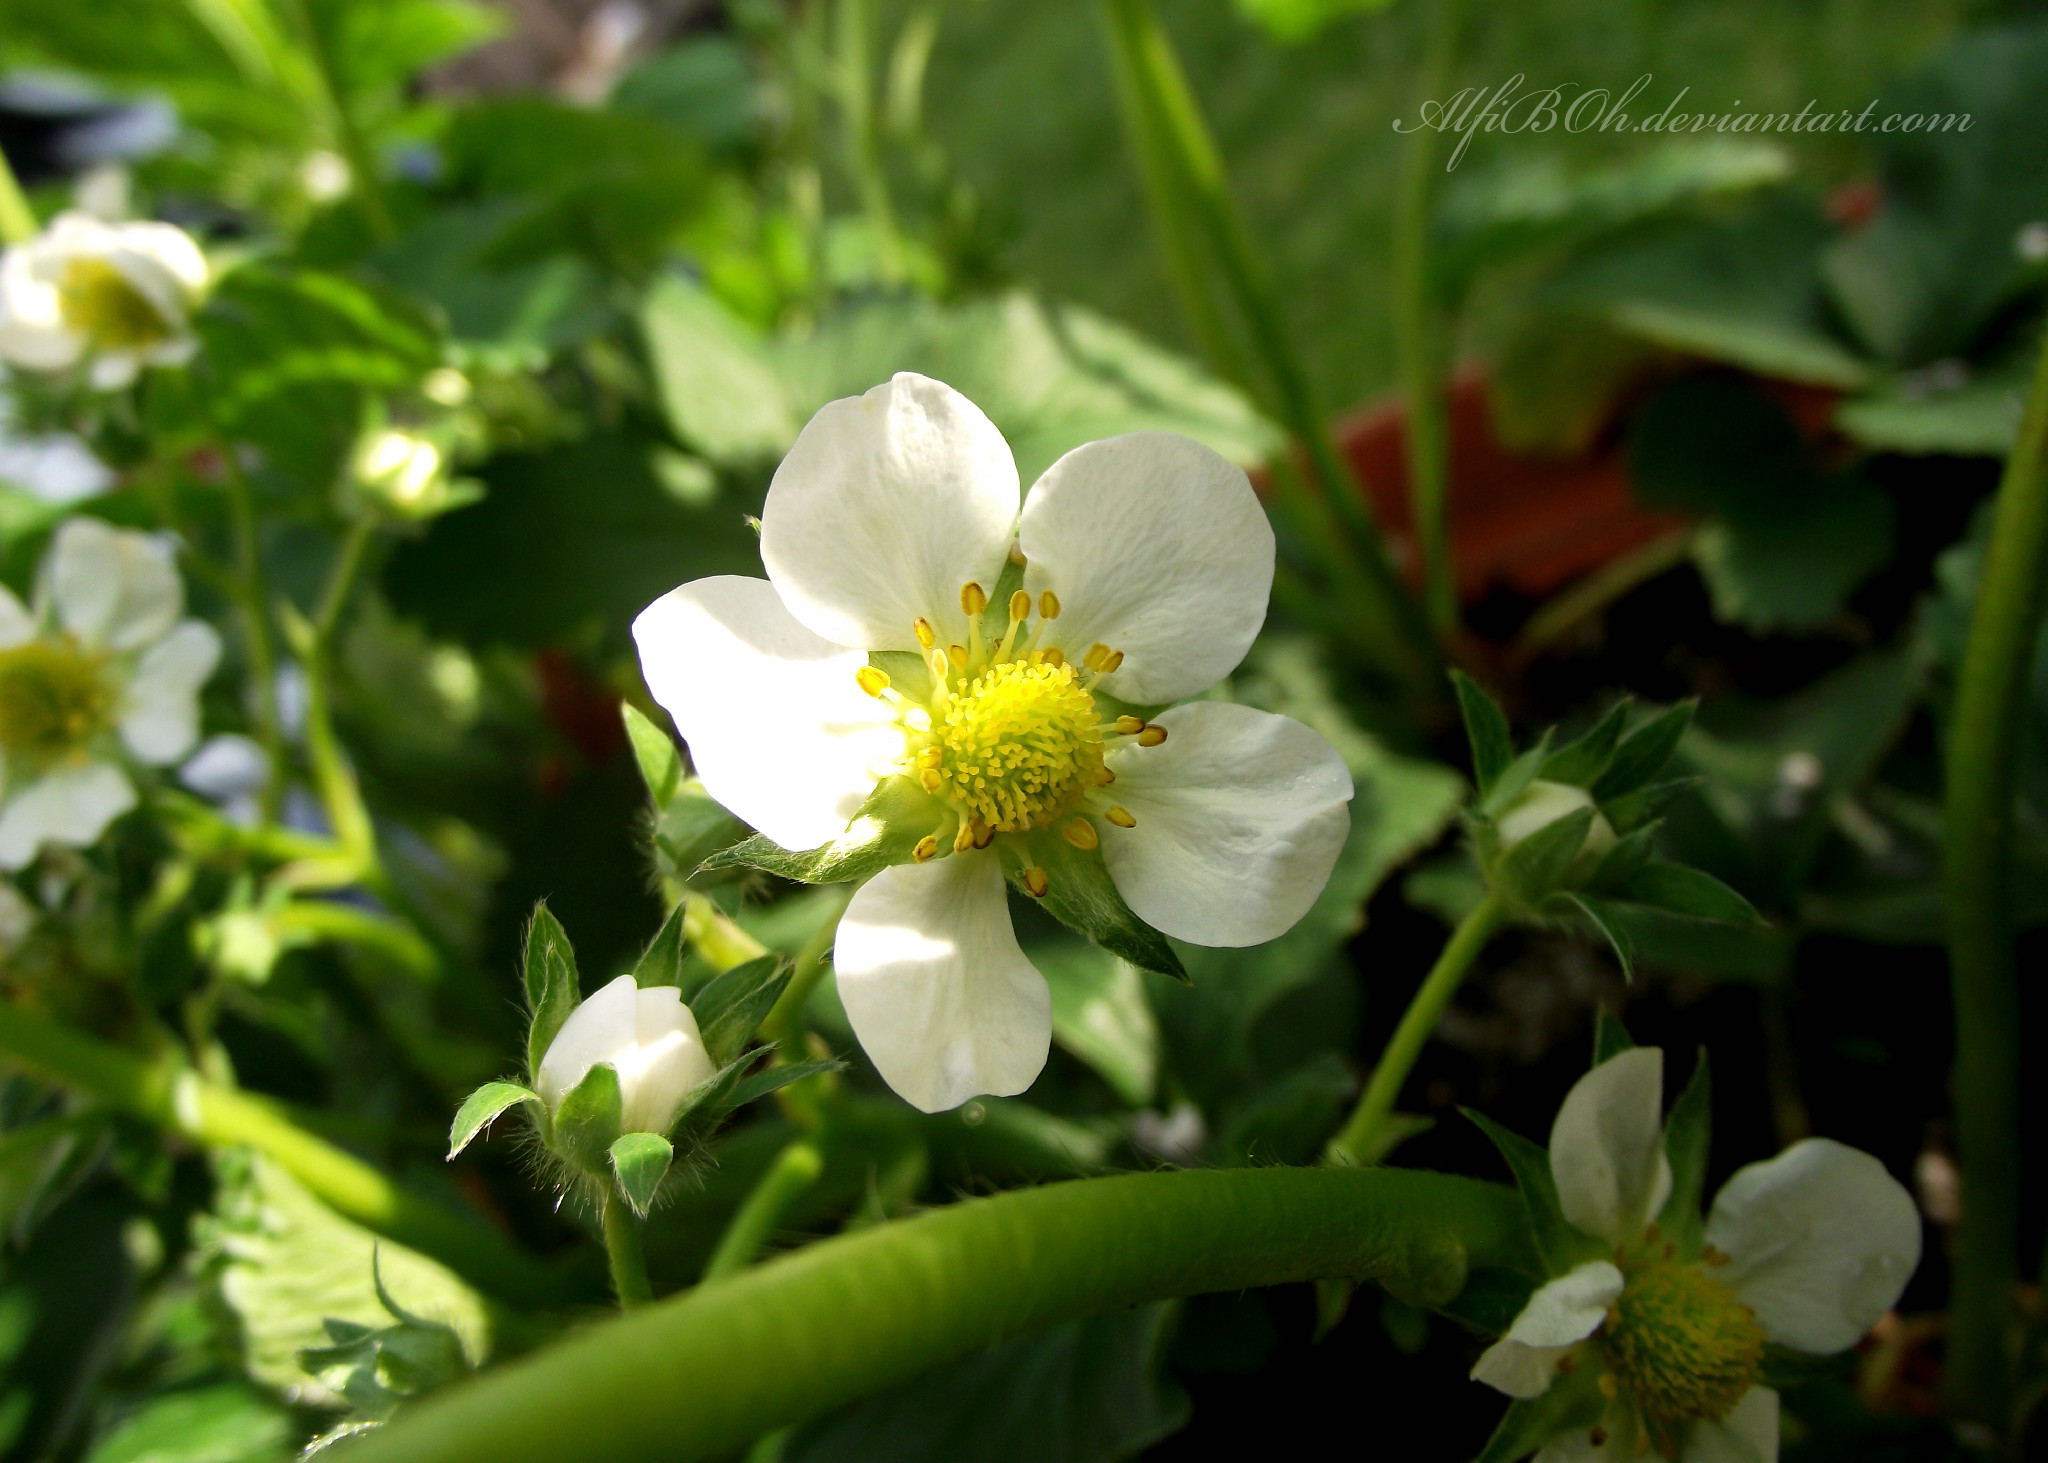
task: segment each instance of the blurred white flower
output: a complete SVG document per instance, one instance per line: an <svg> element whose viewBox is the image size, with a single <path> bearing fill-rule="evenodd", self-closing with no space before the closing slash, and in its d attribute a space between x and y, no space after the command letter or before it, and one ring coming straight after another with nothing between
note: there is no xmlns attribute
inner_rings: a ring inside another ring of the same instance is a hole
<svg viewBox="0 0 2048 1463"><path fill-rule="evenodd" d="M775 474L762 515L761 548L768 580L721 576L687 583L647 608L633 626L649 688L674 717L710 792L783 848L808 851L841 836L882 777L902 777L928 794L932 829L911 861L881 870L856 893L839 926L835 962L839 992L859 1042L892 1088L926 1112L1028 1088L1046 1061L1051 1028L1048 987L1015 940L1005 895L1005 861L1028 893L1045 898L1061 840L1099 856L1129 909L1166 935L1218 947L1260 944L1292 927L1322 890L1349 830L1350 774L1330 744L1299 722L1227 702L1190 702L1146 720L1121 711L1183 701L1211 687L1239 663L1266 618L1275 538L1243 470L1189 438L1149 431L1086 444L1048 468L1020 508L1018 471L1004 438L976 406L945 384L906 372L862 396L829 403L806 426ZM869 652L908 652L931 689L895 689ZM988 600L1016 546L1022 583L983 627Z"/></svg>
<svg viewBox="0 0 2048 1463"><path fill-rule="evenodd" d="M632 976L622 974L577 1006L564 1022L543 1057L535 1082L540 1096L552 1113L595 1065L610 1065L618 1076L622 1103L621 1132L648 1132L666 1135L686 1094L716 1074L694 1016L674 986L638 988Z"/></svg>
<svg viewBox="0 0 2048 1463"><path fill-rule="evenodd" d="M179 769L179 778L187 787L220 806L227 820L242 826L252 826L260 819L259 799L271 776L270 760L262 747L252 739L238 734L221 734L207 740Z"/></svg>
<svg viewBox="0 0 2048 1463"><path fill-rule="evenodd" d="M118 223L128 219L131 213L131 173L125 165L117 161L104 161L91 166L74 184L73 197L77 209L107 223Z"/></svg>
<svg viewBox="0 0 2048 1463"><path fill-rule="evenodd" d="M174 225L152 222L108 224L86 212L62 213L36 238L8 249L0 260L0 361L36 371L65 371L84 363L91 386L109 391L129 384L144 365L179 365L189 359L197 345L189 329L189 315L207 281L207 263L194 241Z"/></svg>
<svg viewBox="0 0 2048 1463"><path fill-rule="evenodd" d="M148 765L167 765L185 756L198 737L198 691L217 664L221 645L214 629L200 621L180 618L184 593L168 546L146 534L117 530L92 518L73 518L60 526L42 567L33 612L0 586L0 868L19 869L45 844L86 847L137 800L123 757Z"/></svg>
<svg viewBox="0 0 2048 1463"><path fill-rule="evenodd" d="M300 183L308 198L315 203L329 203L349 193L353 180L349 164L340 154L330 150L318 150L306 155L300 166Z"/></svg>
<svg viewBox="0 0 2048 1463"><path fill-rule="evenodd" d="M9 881L0 879L0 957L11 956L29 935L40 917L40 911Z"/></svg>
<svg viewBox="0 0 2048 1463"><path fill-rule="evenodd" d="M13 402L0 388L0 483L21 489L44 502L62 507L98 495L112 486L116 476L78 436L63 432L17 435Z"/></svg>
<svg viewBox="0 0 2048 1463"><path fill-rule="evenodd" d="M1564 1435L1537 1454L1538 1463L1623 1463L1653 1451L1682 1463L1774 1463L1778 1453L1778 1396L1760 1383L1765 1342L1821 1356L1854 1346L1896 1301L1920 1260L1921 1230L1912 1199L1874 1157L1827 1139L1808 1139L1733 1174L1713 1202L1698 1259L1684 1258L1653 1222L1674 1187L1660 1119L1663 1052L1639 1047L1616 1055L1579 1080L1561 1107L1551 1133L1550 1164L1560 1209L1568 1223L1612 1249L1614 1259L1589 1260L1537 1289L1506 1335L1483 1354L1471 1375L1516 1398L1539 1397L1574 1359L1599 1367L1611 1406L1600 1426Z"/></svg>

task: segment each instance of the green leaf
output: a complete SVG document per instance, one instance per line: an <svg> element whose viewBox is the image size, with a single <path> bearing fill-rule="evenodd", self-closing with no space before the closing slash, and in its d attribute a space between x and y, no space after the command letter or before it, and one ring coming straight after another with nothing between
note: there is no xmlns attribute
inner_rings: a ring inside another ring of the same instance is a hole
<svg viewBox="0 0 2048 1463"><path fill-rule="evenodd" d="M581 999L580 981L570 940L543 900L536 905L525 942L523 982L531 1023L527 1041L528 1074L537 1074L549 1045Z"/></svg>
<svg viewBox="0 0 2048 1463"><path fill-rule="evenodd" d="M289 1414L244 1383L224 1383L165 1393L151 1398L103 1437L87 1457L87 1463L275 1463L290 1456L299 1432Z"/></svg>
<svg viewBox="0 0 2048 1463"><path fill-rule="evenodd" d="M643 989L661 986L680 986L686 941L685 929L687 905L679 902L636 963L632 972L636 986Z"/></svg>
<svg viewBox="0 0 2048 1463"><path fill-rule="evenodd" d="M521 1102L541 1103L537 1094L520 1084L495 1080L480 1086L463 1102L450 1127L448 1159L452 1159L466 1147L484 1127L503 1112Z"/></svg>
<svg viewBox="0 0 2048 1463"><path fill-rule="evenodd" d="M1661 861L1650 863L1626 882L1617 892L1624 899L1686 917L1742 926L1761 926L1765 921L1745 898L1711 875L1686 865Z"/></svg>
<svg viewBox="0 0 2048 1463"><path fill-rule="evenodd" d="M1711 1082L1707 1050L1701 1047L1690 1079L1671 1108L1665 1124L1663 1142L1673 1177L1672 1191L1656 1220L1661 1230L1680 1245L1681 1254L1689 1260L1700 1254L1703 1232L1702 1212L1711 1138Z"/></svg>
<svg viewBox="0 0 2048 1463"><path fill-rule="evenodd" d="M739 1057L791 978L792 968L781 956L769 954L744 963L713 978L700 989L691 1003L706 1049L714 1063L723 1066Z"/></svg>
<svg viewBox="0 0 2048 1463"><path fill-rule="evenodd" d="M1646 787L1656 780L1677 749L1692 720L1697 702L1687 701L1673 706L1632 731L1622 739L1608 767L1591 789L1597 801L1603 804Z"/></svg>
<svg viewBox="0 0 2048 1463"><path fill-rule="evenodd" d="M1226 1166L1309 1163L1339 1127L1357 1090L1357 1080L1349 1064L1335 1053L1324 1051L1272 1081L1245 1102L1233 1106L1217 1140ZM1384 1151L1359 1157L1361 1162L1378 1162ZM1416 1129L1404 1123L1399 1138L1411 1137Z"/></svg>
<svg viewBox="0 0 2048 1463"><path fill-rule="evenodd" d="M819 1074L841 1070L846 1064L836 1059L826 1058L769 1066L739 1078L722 1088L710 1106L714 1113L721 1114L735 1110L791 1084Z"/></svg>
<svg viewBox="0 0 2048 1463"><path fill-rule="evenodd" d="M679 748L669 735L629 702L621 702L621 715L636 762L652 802L658 808L665 805L679 789L686 775Z"/></svg>
<svg viewBox="0 0 2048 1463"><path fill-rule="evenodd" d="M1054 1041L1087 1064L1129 1105L1137 1109L1150 1105L1157 1085L1160 1033L1138 969L1098 946L1073 939L1051 939L1032 943L1026 951L1033 964L1045 975L1051 991Z"/></svg>
<svg viewBox="0 0 2048 1463"><path fill-rule="evenodd" d="M622 1122L622 1101L618 1074L610 1064L594 1064L579 1083L564 1096L554 1112L552 1128L553 1146L565 1157L588 1173L603 1174L609 1170L609 1150L619 1136Z"/></svg>
<svg viewBox="0 0 2048 1463"><path fill-rule="evenodd" d="M1597 1011L1592 1065L1597 1067L1615 1056L1633 1049L1636 1044L1621 1021L1603 1006Z"/></svg>
<svg viewBox="0 0 2048 1463"><path fill-rule="evenodd" d="M747 465L775 461L795 438L798 422L782 378L757 332L699 286L675 274L665 274L647 292L641 310L641 323L663 410L680 440L716 464Z"/></svg>
<svg viewBox="0 0 2048 1463"><path fill-rule="evenodd" d="M1498 705L1485 691L1461 671L1453 670L1451 674L1471 750L1475 780L1482 798L1488 796L1515 756L1508 722Z"/></svg>
<svg viewBox="0 0 2048 1463"><path fill-rule="evenodd" d="M637 1215L645 1218L662 1180L668 1172L673 1158L673 1147L664 1136L646 1132L622 1134L610 1147L609 1154L612 1169L622 1192Z"/></svg>
<svg viewBox="0 0 2048 1463"><path fill-rule="evenodd" d="M1584 807L1558 818L1524 838L1502 855L1496 867L1499 879L1525 903L1538 906L1567 879L1582 849L1597 813L1594 808Z"/></svg>
<svg viewBox="0 0 2048 1463"><path fill-rule="evenodd" d="M1555 897L1567 909L1574 911L1591 923L1595 930L1609 945L1626 980L1632 981L1636 955L1635 941L1625 922L1619 918L1615 906L1607 901L1580 891L1566 891Z"/></svg>
<svg viewBox="0 0 2048 1463"><path fill-rule="evenodd" d="M1078 850L1056 831L1042 830L1021 836L1032 860L1047 873L1048 892L1036 902L1055 918L1109 952L1137 966L1189 983L1190 978L1168 940L1129 909L1108 873L1099 849ZM1014 848L1006 848L1004 862L1011 885L1023 891L1023 864L1017 861Z"/></svg>
<svg viewBox="0 0 2048 1463"><path fill-rule="evenodd" d="M1537 775L1544 780L1590 788L1606 769L1611 760L1629 718L1630 703L1625 700L1618 703L1591 729L1581 737L1551 753Z"/></svg>
<svg viewBox="0 0 2048 1463"><path fill-rule="evenodd" d="M1570 1432L1588 1429L1600 1422L1608 1404L1599 1389L1596 1369L1584 1366L1573 1373L1559 1375L1539 1398L1512 1401L1490 1440L1473 1463L1518 1463L1557 1437Z"/></svg>
<svg viewBox="0 0 2048 1463"><path fill-rule="evenodd" d="M1602 802L1601 811L1619 835L1633 833L1658 819L1675 799L1699 786L1702 780L1696 776L1657 781Z"/></svg>
<svg viewBox="0 0 2048 1463"><path fill-rule="evenodd" d="M1530 1215L1532 1244L1548 1276L1560 1276L1584 1259L1601 1257L1602 1243L1574 1228L1562 1215L1547 1151L1471 1109L1460 1109L1490 1139L1508 1165Z"/></svg>
<svg viewBox="0 0 2048 1463"><path fill-rule="evenodd" d="M2017 441L2033 359L2039 353L2029 346L1982 366L1943 373L1936 368L1901 374L1865 395L1844 402L1835 412L1834 427L1868 449L1914 455L2006 456Z"/></svg>
<svg viewBox="0 0 2048 1463"><path fill-rule="evenodd" d="M1235 8L1240 15L1261 27L1271 39L1282 44L1299 44L1313 39L1328 27L1345 18L1386 9L1392 0L1235 0Z"/></svg>
<svg viewBox="0 0 2048 1463"><path fill-rule="evenodd" d="M882 778L853 818L846 832L834 841L813 850L792 853L759 834L704 860L703 871L742 867L760 869L800 883L825 884L862 880L890 866L911 862L916 845L942 824L942 805L905 776Z"/></svg>

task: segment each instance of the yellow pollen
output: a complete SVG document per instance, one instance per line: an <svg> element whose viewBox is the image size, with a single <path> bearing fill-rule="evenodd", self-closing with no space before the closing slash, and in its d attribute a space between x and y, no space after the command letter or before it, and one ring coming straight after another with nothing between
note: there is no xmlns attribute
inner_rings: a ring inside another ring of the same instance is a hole
<svg viewBox="0 0 2048 1463"><path fill-rule="evenodd" d="M885 671L873 666L862 666L855 673L855 679L861 690L870 696L879 698L890 685L890 677Z"/></svg>
<svg viewBox="0 0 2048 1463"><path fill-rule="evenodd" d="M958 644L948 645L946 655L954 667L963 670L967 667L969 656L968 649Z"/></svg>
<svg viewBox="0 0 2048 1463"><path fill-rule="evenodd" d="M991 845L996 831L977 817L970 825L973 844L976 849L985 849Z"/></svg>
<svg viewBox="0 0 2048 1463"><path fill-rule="evenodd" d="M1143 719L1128 715L1121 715L1116 719L1115 728L1117 733L1125 735L1134 735L1145 730L1147 725Z"/></svg>
<svg viewBox="0 0 2048 1463"><path fill-rule="evenodd" d="M1136 819L1126 809L1119 805L1110 807L1105 815L1108 820L1116 826L1127 829L1135 827Z"/></svg>
<svg viewBox="0 0 2048 1463"><path fill-rule="evenodd" d="M115 265L101 258L77 257L68 261L57 284L58 308L63 323L102 349L135 349L157 343L169 333L166 323L156 308Z"/></svg>
<svg viewBox="0 0 2048 1463"><path fill-rule="evenodd" d="M1155 747L1165 743L1168 735L1166 728L1155 724L1148 726L1137 735L1137 744L1142 747Z"/></svg>
<svg viewBox="0 0 2048 1463"><path fill-rule="evenodd" d="M927 862L937 855L938 847L938 841L936 835L926 835L915 847L913 851L913 857L917 863Z"/></svg>
<svg viewBox="0 0 2048 1463"><path fill-rule="evenodd" d="M1101 747L1096 735L1097 711L1071 668L1022 660L990 665L948 698L933 727L942 757L935 772L948 796L970 817L994 834L1050 827L1065 818L1088 790L1102 781Z"/></svg>
<svg viewBox="0 0 2048 1463"><path fill-rule="evenodd" d="M913 629L917 639L924 650L929 651L933 649L936 643L936 635L928 620L919 616L914 622Z"/></svg>
<svg viewBox="0 0 2048 1463"><path fill-rule="evenodd" d="M1031 601L1028 593L1020 589L1014 592L1010 598L1008 608L1009 619L1014 622L1026 619L1030 614Z"/></svg>
<svg viewBox="0 0 2048 1463"><path fill-rule="evenodd" d="M922 770L929 770L939 768L942 760L942 753L939 747L926 747L918 753L915 760L916 766Z"/></svg>
<svg viewBox="0 0 2048 1463"><path fill-rule="evenodd" d="M989 599L979 582L968 582L961 588L959 600L962 611L970 617L980 616L986 608Z"/></svg>
<svg viewBox="0 0 2048 1463"><path fill-rule="evenodd" d="M1753 1312L1701 1265L1657 1259L1627 1271L1625 1287L1615 1306L1617 1316L1601 1334L1600 1343L1609 1367L1653 1427L1694 1420L1724 1418L1760 1378L1765 1335Z"/></svg>
<svg viewBox="0 0 2048 1463"><path fill-rule="evenodd" d="M1044 898L1049 890L1049 877L1045 869L1038 866L1032 866L1023 870L1021 877L1027 893L1035 898Z"/></svg>
<svg viewBox="0 0 2048 1463"><path fill-rule="evenodd" d="M1042 618L1049 620L1058 618L1061 611L1061 604L1055 593L1049 589L1041 592L1039 599L1039 607Z"/></svg>
<svg viewBox="0 0 2048 1463"><path fill-rule="evenodd" d="M1098 846L1099 837L1093 825L1084 818L1077 817L1062 826L1060 831L1063 837L1073 846L1084 851L1091 850Z"/></svg>
<svg viewBox="0 0 2048 1463"><path fill-rule="evenodd" d="M32 769L42 769L82 752L91 738L111 728L119 692L105 672L105 658L84 650L70 640L35 639L0 652L0 753Z"/></svg>

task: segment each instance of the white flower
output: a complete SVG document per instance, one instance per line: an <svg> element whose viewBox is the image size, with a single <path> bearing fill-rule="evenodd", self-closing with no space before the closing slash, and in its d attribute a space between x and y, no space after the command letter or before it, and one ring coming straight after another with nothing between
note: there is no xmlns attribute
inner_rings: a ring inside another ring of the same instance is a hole
<svg viewBox="0 0 2048 1463"><path fill-rule="evenodd" d="M976 406L944 384L906 372L863 395L827 404L803 430L771 482L760 533L768 581L725 576L687 583L646 609L633 626L649 688L674 717L709 791L736 814L787 849L808 850L842 836L881 776L905 776L930 793L933 824L914 861L884 869L857 891L839 926L835 962L840 994L860 1043L893 1089L926 1112L1027 1088L1043 1066L1051 1036L1048 986L1019 948L1007 911L1004 862L1035 895L1048 891L1047 840L1096 849L1130 910L1163 933L1204 945L1249 945L1277 937L1304 914L1324 885L1349 828L1350 777L1335 750L1301 723L1234 704L1197 701L1146 719L1120 712L1184 701L1236 667L1264 622L1275 540L1242 470L1181 436L1140 432L1080 446L1046 470L1019 509L1019 480L1007 443ZM1014 550L1026 564L998 642L984 641L981 610ZM869 653L908 652L931 674L934 689L890 686Z"/></svg>
<svg viewBox="0 0 2048 1463"><path fill-rule="evenodd" d="M1660 1124L1662 1052L1642 1047L1618 1054L1579 1080L1561 1108L1551 1134L1550 1163L1560 1209L1572 1226L1614 1248L1615 1260L1590 1260L1538 1289L1504 1337L1483 1354L1471 1375L1517 1398L1545 1393L1568 1357L1601 1369L1612 1403L1602 1426L1558 1438L1537 1455L1538 1463L1622 1463L1654 1448L1681 1463L1772 1463L1778 1452L1778 1394L1759 1384L1764 1343L1825 1355L1854 1346L1896 1301L1920 1259L1921 1230L1912 1199L1875 1158L1827 1139L1808 1139L1733 1175L1712 1203L1699 1259L1685 1259L1654 1225L1674 1183Z"/></svg>
<svg viewBox="0 0 2048 1463"><path fill-rule="evenodd" d="M123 755L146 765L166 765L186 755L198 737L198 691L217 664L221 647L215 630L200 621L180 619L184 597L169 547L145 534L116 530L94 519L73 518L59 527L42 569L34 613L0 586L0 868L24 867L45 843L82 847L95 842L111 820L135 806L136 793L120 763Z"/></svg>
<svg viewBox="0 0 2048 1463"><path fill-rule="evenodd" d="M62 506L99 495L113 485L114 474L76 434L60 432L18 435L15 402L0 388L0 483L19 488L46 503Z"/></svg>
<svg viewBox="0 0 2048 1463"><path fill-rule="evenodd" d="M536 1080L537 1091L552 1112L596 1065L610 1065L618 1076L622 1103L621 1132L667 1133L686 1094L716 1074L693 1015L675 986L637 988L632 975L621 975L577 1006L560 1028L543 1057Z"/></svg>
<svg viewBox="0 0 2048 1463"><path fill-rule="evenodd" d="M189 330L189 313L208 279L205 259L191 238L175 226L157 222L107 223L81 211L61 214L35 239L8 249L0 261L0 360L36 371L63 371L88 361L88 378L96 389L113 390L129 384L144 365L178 365L190 358L196 344Z"/></svg>

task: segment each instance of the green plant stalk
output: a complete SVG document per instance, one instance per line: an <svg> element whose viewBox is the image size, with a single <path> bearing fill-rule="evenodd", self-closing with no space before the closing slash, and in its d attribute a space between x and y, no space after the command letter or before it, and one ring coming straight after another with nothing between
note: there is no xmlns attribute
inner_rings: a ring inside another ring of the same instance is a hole
<svg viewBox="0 0 2048 1463"><path fill-rule="evenodd" d="M259 807L263 824L274 826L280 819L287 776L287 760L277 697L276 657L266 606L268 596L261 561L260 543L251 487L232 442L222 439L217 448L224 465L235 568L230 583L238 617L242 623L254 693L257 738L269 763L270 773L261 792Z"/></svg>
<svg viewBox="0 0 2048 1463"><path fill-rule="evenodd" d="M839 889L834 903L797 955L790 981L762 1022L759 1031L762 1039L779 1043L778 1059L795 1060L800 1058L791 1049L802 1033L804 1009L827 965L826 956L833 946L839 922L852 896L851 885Z"/></svg>
<svg viewBox="0 0 2048 1463"><path fill-rule="evenodd" d="M535 1304L562 1299L562 1287L550 1273L497 1234L401 1189L376 1168L304 1130L259 1100L208 1081L173 1059L151 1060L0 1002L0 1057L166 1130L212 1147L244 1145L264 1153L339 1213L384 1236L429 1255L475 1283L509 1299Z"/></svg>
<svg viewBox="0 0 2048 1463"><path fill-rule="evenodd" d="M351 190L374 242L381 244L396 238L396 225L383 191L374 155L348 106L326 37L321 33L316 15L307 0L286 0L294 16L303 51L318 82L319 99L334 129L335 140L351 173Z"/></svg>
<svg viewBox="0 0 2048 1463"><path fill-rule="evenodd" d="M866 0L833 0L836 88L845 124L848 161L875 239L877 263L884 283L901 282L904 272L900 235L881 155L874 113L873 90L874 83L870 41L872 20Z"/></svg>
<svg viewBox="0 0 2048 1463"><path fill-rule="evenodd" d="M1957 1235L1946 1372L1947 1397L1953 1412L2003 1431L2009 1426L2021 1159L2018 1134L2020 1027L2011 899L2010 839L2016 747L2048 580L2048 336L2046 333L2017 440L2004 470L1958 685L1946 759L1944 890L1956 1030L1953 1084L1959 1160L1966 1199Z"/></svg>
<svg viewBox="0 0 2048 1463"><path fill-rule="evenodd" d="M355 862L364 879L375 880L381 872L374 825L332 722L332 643L343 612L359 576L375 524L366 517L353 520L339 550L311 622L288 610L283 617L294 651L299 655L307 684L305 747L315 786L337 841Z"/></svg>
<svg viewBox="0 0 2048 1463"><path fill-rule="evenodd" d="M1441 639L1457 631L1459 614L1448 522L1448 438L1446 405L1442 384L1442 322L1430 269L1430 245L1442 134L1437 128L1419 127L1409 136L1397 198L1393 246L1394 326L1406 407L1406 441L1411 513L1425 577L1424 604L1430 626ZM1462 17L1462 0L1435 0L1435 14L1420 84L1421 98L1443 97L1456 60Z"/></svg>
<svg viewBox="0 0 2048 1463"><path fill-rule="evenodd" d="M1360 1101L1340 1132L1327 1145L1324 1157L1328 1164L1347 1165L1374 1162L1382 1150L1395 1103L1407 1077L1464 976L1504 917L1504 903L1498 894L1491 892L1459 922L1405 1013L1372 1072Z"/></svg>
<svg viewBox="0 0 2048 1463"><path fill-rule="evenodd" d="M1345 1275L1384 1280L1424 1305L1448 1303L1473 1267L1528 1263L1520 1201L1510 1189L1421 1171L1272 1168L1148 1173L1053 1184L960 1203L813 1245L580 1333L522 1360L423 1400L339 1453L351 1463L557 1463L567 1457L671 1463L735 1454L758 1436L1008 1339L1069 1320L1155 1299Z"/></svg>
<svg viewBox="0 0 2048 1463"><path fill-rule="evenodd" d="M692 890L685 889L682 896L685 903L684 934L690 944L721 972L769 953L767 948L724 914L709 897Z"/></svg>
<svg viewBox="0 0 2048 1463"><path fill-rule="evenodd" d="M40 232L40 225L4 152L0 150L0 242L10 246L28 243Z"/></svg>
<svg viewBox="0 0 2048 1463"><path fill-rule="evenodd" d="M783 1149L731 1219L703 1272L702 1281L708 1284L745 1268L757 1257L767 1237L795 1201L820 1177L824 1164L818 1149L807 1141L797 1141Z"/></svg>
<svg viewBox="0 0 2048 1463"><path fill-rule="evenodd" d="M642 1222L618 1192L615 1185L608 1185L602 1204L602 1229L614 1291L622 1311L630 1311L652 1301L653 1295L645 1260Z"/></svg>

